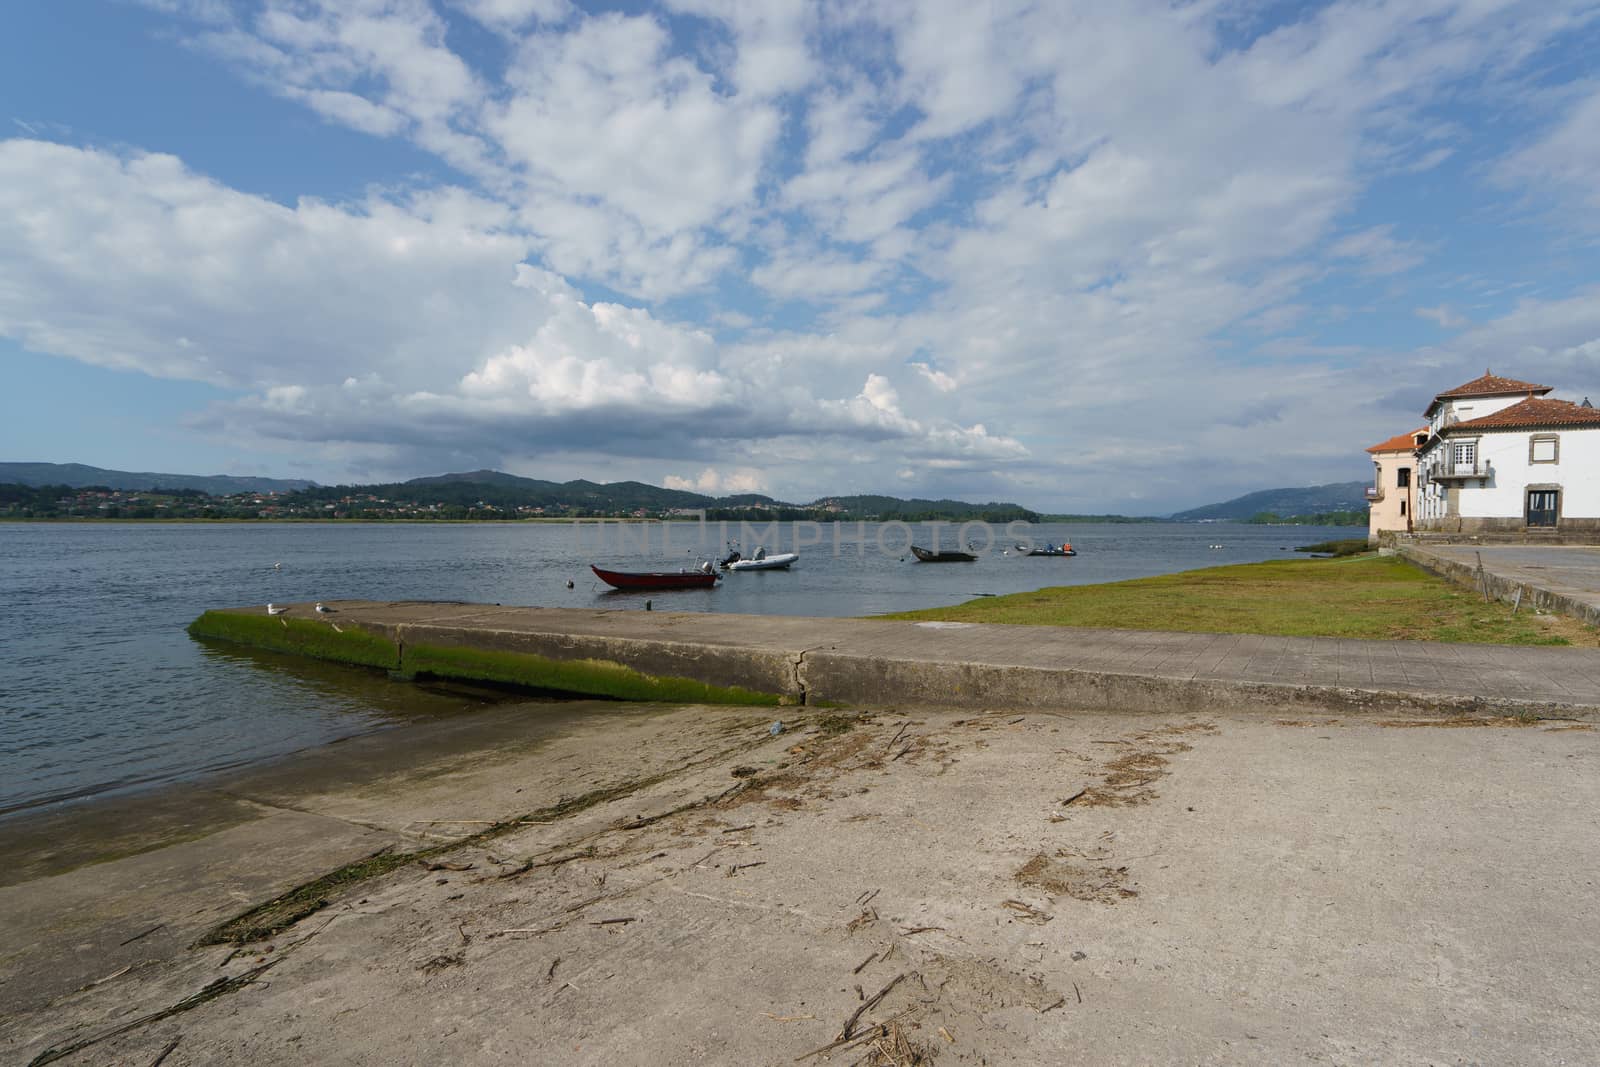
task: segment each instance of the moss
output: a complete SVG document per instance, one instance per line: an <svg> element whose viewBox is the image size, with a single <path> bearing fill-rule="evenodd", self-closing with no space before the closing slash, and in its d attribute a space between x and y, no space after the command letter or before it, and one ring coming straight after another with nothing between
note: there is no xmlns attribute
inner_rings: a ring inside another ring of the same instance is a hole
<svg viewBox="0 0 1600 1067"><path fill-rule="evenodd" d="M560 692L638 701L777 706L780 696L734 686L720 686L677 677L655 677L614 662L598 660L557 660L526 653L482 650L458 646L409 645L404 648L401 670L407 674L488 681Z"/></svg>
<svg viewBox="0 0 1600 1067"><path fill-rule="evenodd" d="M407 645L403 651L389 639L347 623L337 631L326 621L209 610L188 627L190 635L336 662L382 668L407 678L423 675L633 701L774 706L785 702L781 696L736 686L720 686L684 678L651 676L615 662L596 660L561 661L526 653L481 650L459 646Z"/></svg>
<svg viewBox="0 0 1600 1067"><path fill-rule="evenodd" d="M335 629L332 623L279 616L256 615L230 611L206 611L188 627L191 637L226 641L274 651L292 653L325 660L394 670L399 667L399 651L395 643L385 637L371 633L351 624Z"/></svg>

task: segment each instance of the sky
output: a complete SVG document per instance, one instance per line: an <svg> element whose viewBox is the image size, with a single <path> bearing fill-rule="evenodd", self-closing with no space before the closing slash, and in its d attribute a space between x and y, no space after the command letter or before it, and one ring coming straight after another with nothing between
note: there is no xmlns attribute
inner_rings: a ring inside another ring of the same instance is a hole
<svg viewBox="0 0 1600 1067"><path fill-rule="evenodd" d="M1488 370L1600 399L1600 2L1540 0L977 2L973 0L692 0L587 5L561 0L57 0L4 5L0 31L0 459L365 483L489 467L543 479L638 480L720 494L763 491L791 501L852 492L1012 501L1048 511L1157 515L1262 489L1370 478L1366 446L1417 426L1429 399Z"/></svg>

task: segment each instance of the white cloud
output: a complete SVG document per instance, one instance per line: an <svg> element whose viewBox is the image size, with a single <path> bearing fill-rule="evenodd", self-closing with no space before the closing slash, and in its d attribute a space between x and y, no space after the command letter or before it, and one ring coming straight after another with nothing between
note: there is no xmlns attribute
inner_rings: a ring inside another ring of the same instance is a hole
<svg viewBox="0 0 1600 1067"><path fill-rule="evenodd" d="M454 5L489 28L509 32L524 26L531 21L558 23L568 17L574 10L569 0L453 0Z"/></svg>
<svg viewBox="0 0 1600 1067"><path fill-rule="evenodd" d="M1468 324L1469 320L1457 313L1447 305L1443 304L1433 307L1416 307L1413 312L1419 317L1436 322L1442 329L1456 329Z"/></svg>
<svg viewBox="0 0 1600 1067"><path fill-rule="evenodd" d="M1335 258L1359 260L1365 273L1380 275L1396 274L1409 270L1425 261L1425 257L1415 244L1397 240L1393 237L1394 225L1386 224L1347 235L1334 243L1330 251Z"/></svg>
<svg viewBox="0 0 1600 1067"><path fill-rule="evenodd" d="M1554 126L1532 143L1511 154L1497 168L1496 177L1503 184L1516 189L1531 185L1540 190L1554 193L1563 203L1580 209L1577 213L1563 212L1563 224L1574 221L1593 229L1600 206L1600 87L1576 101Z"/></svg>
<svg viewBox="0 0 1600 1067"><path fill-rule="evenodd" d="M911 365L931 384L938 390L945 393L954 391L958 386L958 381L952 376L925 363L914 361Z"/></svg>
<svg viewBox="0 0 1600 1067"><path fill-rule="evenodd" d="M725 495L763 493L766 488L765 476L760 471L750 468L736 468L724 472L712 467L706 467L693 479L671 475L666 476L662 483L666 488L692 491L710 495Z"/></svg>
<svg viewBox="0 0 1600 1067"><path fill-rule="evenodd" d="M1367 441L1398 406L1373 395L1374 367L1406 364L1393 389L1440 388L1423 380L1487 349L1576 372L1593 353L1586 311L1559 298L1531 301L1434 349L1396 354L1362 316L1413 313L1458 330L1465 296L1450 284L1418 297L1447 243L1372 192L1379 180L1414 191L1471 169L1442 162L1504 157L1452 194L1544 199L1568 209L1600 207L1600 95L1539 58L1594 12L1530 0L1339 0L1308 11L1231 4L878 2L856 5L677 0L594 14L560 0L146 0L254 85L366 136L404 138L454 170L451 182L340 203L253 198L191 172L177 157L68 148L32 140L0 143L0 331L42 352L218 384L248 394L223 413L245 432L320 448L335 440L366 462L585 462L727 485L729 444L773 487L912 470L931 490L979 486L1114 501L1194 492L1222 478L1279 477L1257 444L1316 417L1325 430L1295 459L1307 482L1348 471L1340 438ZM1548 124L1508 155L1473 109L1505 102L1547 109ZM1529 280L1451 264L1508 289Z"/></svg>

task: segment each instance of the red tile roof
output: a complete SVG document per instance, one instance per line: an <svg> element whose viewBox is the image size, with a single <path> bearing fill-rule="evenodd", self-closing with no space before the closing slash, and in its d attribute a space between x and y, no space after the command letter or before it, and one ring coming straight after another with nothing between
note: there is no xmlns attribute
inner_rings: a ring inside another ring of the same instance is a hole
<svg viewBox="0 0 1600 1067"><path fill-rule="evenodd" d="M1564 400L1531 397L1514 405L1486 416L1457 423L1445 429L1446 433L1467 429L1501 429L1567 427L1600 427L1600 411Z"/></svg>
<svg viewBox="0 0 1600 1067"><path fill-rule="evenodd" d="M1487 371L1484 375L1460 386L1437 394L1425 413L1429 417L1446 399L1502 396L1524 394L1532 395L1548 393L1552 387L1496 376Z"/></svg>
<svg viewBox="0 0 1600 1067"><path fill-rule="evenodd" d="M1430 430L1426 425L1410 432L1396 436L1366 449L1367 452L1375 454L1380 453L1411 452L1416 449L1416 436L1421 435L1426 436Z"/></svg>

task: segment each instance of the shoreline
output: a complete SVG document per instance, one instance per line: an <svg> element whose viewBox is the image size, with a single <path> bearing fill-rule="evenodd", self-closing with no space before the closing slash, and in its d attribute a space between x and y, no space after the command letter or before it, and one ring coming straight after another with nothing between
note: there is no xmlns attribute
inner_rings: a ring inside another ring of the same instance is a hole
<svg viewBox="0 0 1600 1067"><path fill-rule="evenodd" d="M649 715L651 707L617 702L508 696L505 700L475 710L444 714L429 720L392 722L290 752L121 789L106 790L0 815L0 887L16 883L19 873L34 877L65 873L74 868L155 849L190 837L223 829L242 818L232 799L241 796L288 797L298 792L322 793L339 787L362 788L387 778L408 775L431 762L491 751L498 745L534 743L597 716ZM61 853L42 848L48 842L70 840L75 846ZM117 843L106 852L96 851L96 840Z"/></svg>

